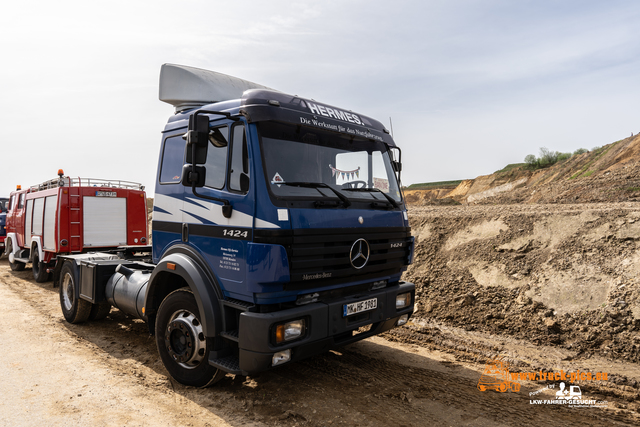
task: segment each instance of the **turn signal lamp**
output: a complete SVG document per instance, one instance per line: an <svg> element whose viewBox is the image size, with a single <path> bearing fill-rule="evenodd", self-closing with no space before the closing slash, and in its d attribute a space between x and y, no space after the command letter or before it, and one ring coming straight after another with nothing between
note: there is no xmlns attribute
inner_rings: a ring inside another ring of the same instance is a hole
<svg viewBox="0 0 640 427"><path fill-rule="evenodd" d="M297 320L278 325L275 332L275 338L276 344L279 344L297 339L303 336L305 329L305 323L304 319Z"/></svg>

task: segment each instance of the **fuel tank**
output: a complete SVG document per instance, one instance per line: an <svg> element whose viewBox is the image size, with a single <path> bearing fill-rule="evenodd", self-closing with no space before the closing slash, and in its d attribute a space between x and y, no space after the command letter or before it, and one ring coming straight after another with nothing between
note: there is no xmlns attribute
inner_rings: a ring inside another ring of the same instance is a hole
<svg viewBox="0 0 640 427"><path fill-rule="evenodd" d="M106 285L105 292L106 297L110 304L127 314L140 319L147 320L142 310L144 306L148 282L151 275L151 271L137 270L133 270L121 265L116 268L116 272L109 279Z"/></svg>

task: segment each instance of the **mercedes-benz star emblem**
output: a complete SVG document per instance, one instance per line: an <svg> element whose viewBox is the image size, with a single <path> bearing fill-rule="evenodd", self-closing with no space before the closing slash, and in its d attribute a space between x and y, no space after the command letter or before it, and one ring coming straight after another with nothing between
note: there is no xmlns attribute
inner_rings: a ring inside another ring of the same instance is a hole
<svg viewBox="0 0 640 427"><path fill-rule="evenodd" d="M367 264L370 254L370 250L368 242L364 238L360 238L354 242L350 251L350 261L352 266L357 269L361 269Z"/></svg>

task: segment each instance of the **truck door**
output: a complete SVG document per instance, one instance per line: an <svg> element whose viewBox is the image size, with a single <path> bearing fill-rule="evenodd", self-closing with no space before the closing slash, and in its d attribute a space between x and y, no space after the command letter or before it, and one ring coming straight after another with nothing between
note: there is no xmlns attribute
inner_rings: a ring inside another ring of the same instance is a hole
<svg viewBox="0 0 640 427"><path fill-rule="evenodd" d="M183 219L188 235L188 244L196 248L204 256L226 292L230 296L241 288L246 278L246 263L247 243L252 240L252 231L254 215L254 205L250 168L250 144L248 144L246 126L243 121L233 122L226 120L219 120L210 122L209 144L207 149L205 185L197 190L196 196L190 187L184 187L185 191ZM223 215L221 202L209 200L206 196L228 200L233 209L229 219Z"/></svg>
<svg viewBox="0 0 640 427"><path fill-rule="evenodd" d="M186 141L183 137L185 129L167 134L163 138L163 143L161 149L152 218L152 238L154 261L158 262L166 250L175 244L181 243L186 237L183 232L183 212L185 188L181 183L183 166L185 162Z"/></svg>

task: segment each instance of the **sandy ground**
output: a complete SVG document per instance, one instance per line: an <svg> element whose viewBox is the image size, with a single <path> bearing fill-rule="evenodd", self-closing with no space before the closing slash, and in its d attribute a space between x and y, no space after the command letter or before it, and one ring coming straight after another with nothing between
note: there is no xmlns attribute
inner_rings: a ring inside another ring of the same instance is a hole
<svg viewBox="0 0 640 427"><path fill-rule="evenodd" d="M170 379L159 360L153 340L143 322L128 318L115 309L104 321L76 325L66 324L60 313L58 293L51 283L38 284L32 279L30 270L12 272L5 258L0 263L0 338L3 347L0 356L0 426L70 426L81 425L114 426L219 426L303 425L396 426L459 425L480 426L523 425L637 425L640 421L635 412L624 408L625 399L610 395L604 408L570 408L553 405L531 405L529 394L545 387L547 383L523 382L519 393L479 392L477 385L485 364L465 360L464 354L478 355L460 346L460 339L471 349L518 345L501 337L435 324L414 323L387 337L394 342L377 337L316 357L253 377L228 376L211 389L197 389L181 386ZM414 333L426 328L443 339L422 341ZM536 351L549 357L550 348L536 346ZM552 396L550 390L539 395Z"/></svg>

